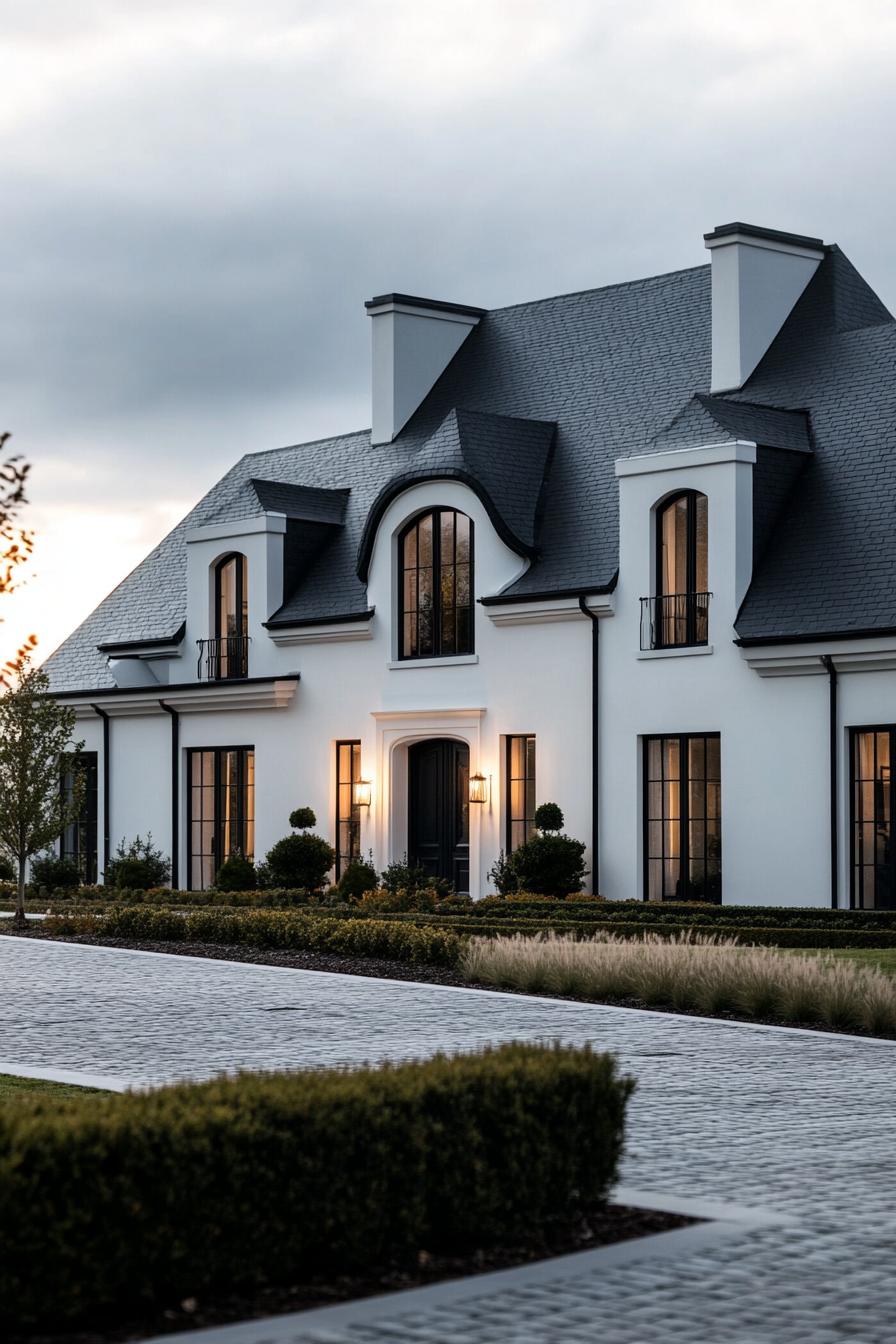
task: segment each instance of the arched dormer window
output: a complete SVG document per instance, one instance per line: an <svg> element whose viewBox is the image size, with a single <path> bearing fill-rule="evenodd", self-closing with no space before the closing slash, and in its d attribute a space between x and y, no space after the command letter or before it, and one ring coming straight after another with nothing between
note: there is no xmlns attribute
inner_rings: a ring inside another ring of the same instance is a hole
<svg viewBox="0 0 896 1344"><path fill-rule="evenodd" d="M213 679L238 679L248 676L248 603L247 558L239 553L231 553L218 561L215 567L215 637L211 652L214 665L208 669Z"/></svg>
<svg viewBox="0 0 896 1344"><path fill-rule="evenodd" d="M400 571L399 611L399 656L406 659L468 654L473 652L473 527L469 516L451 509L439 508L417 516L400 534L398 551Z"/></svg>
<svg viewBox="0 0 896 1344"><path fill-rule="evenodd" d="M707 496L689 489L669 499L657 511L656 560L657 565L654 622L655 644L659 647L702 645L708 643L708 503Z"/></svg>

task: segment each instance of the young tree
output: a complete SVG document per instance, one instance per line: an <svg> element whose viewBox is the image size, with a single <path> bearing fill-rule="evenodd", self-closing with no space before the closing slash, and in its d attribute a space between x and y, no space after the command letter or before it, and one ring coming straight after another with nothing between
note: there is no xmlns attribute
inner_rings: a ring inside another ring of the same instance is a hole
<svg viewBox="0 0 896 1344"><path fill-rule="evenodd" d="M18 520L19 511L26 502L25 489L30 467L17 456L3 457L2 453L10 436L6 433L0 433L0 594L14 589L18 567L28 559L33 547L33 534L21 526ZM0 686L8 687L14 679L20 660L31 654L37 642L33 633L15 657L0 667Z"/></svg>
<svg viewBox="0 0 896 1344"><path fill-rule="evenodd" d="M55 701L49 693L49 679L42 670L30 666L27 655L18 659L11 685L0 697L0 851L5 851L17 864L18 888L14 927L25 926L24 893L26 864L29 859L57 840L67 826L79 818L84 798L84 781L81 772L74 768L76 756L85 743L72 743L75 720L74 710ZM70 791L62 791L62 777L70 773L73 783Z"/></svg>

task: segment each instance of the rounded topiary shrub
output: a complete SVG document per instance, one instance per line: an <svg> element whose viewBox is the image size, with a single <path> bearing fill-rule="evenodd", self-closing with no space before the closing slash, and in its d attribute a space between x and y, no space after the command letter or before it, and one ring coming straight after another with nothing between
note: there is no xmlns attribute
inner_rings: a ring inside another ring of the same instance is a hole
<svg viewBox="0 0 896 1344"><path fill-rule="evenodd" d="M561 832L564 824L564 816L562 811L556 803L548 802L537 807L534 816L534 824L537 830L544 832Z"/></svg>
<svg viewBox="0 0 896 1344"><path fill-rule="evenodd" d="M339 899L346 901L357 901L366 893L375 890L378 884L378 880L376 871L372 864L363 860L357 859L349 863L340 876L337 888Z"/></svg>
<svg viewBox="0 0 896 1344"><path fill-rule="evenodd" d="M507 856L502 854L490 873L501 896L522 892L551 897L562 897L581 891L587 871L584 860L585 844L565 835L544 833L536 835Z"/></svg>
<svg viewBox="0 0 896 1344"><path fill-rule="evenodd" d="M255 890L257 883L257 877L254 863L240 854L236 853L224 861L218 870L215 881L216 890L230 892Z"/></svg>
<svg viewBox="0 0 896 1344"><path fill-rule="evenodd" d="M295 809L289 816L289 823L292 828L298 830L303 830L308 829L316 824L316 814L312 808L307 806Z"/></svg>
<svg viewBox="0 0 896 1344"><path fill-rule="evenodd" d="M31 881L35 886L49 889L74 888L80 885L80 873L77 865L73 860L57 857L51 853L33 859L31 866Z"/></svg>
<svg viewBox="0 0 896 1344"><path fill-rule="evenodd" d="M297 834L286 837L275 843L265 858L265 879L268 886L291 889L301 888L311 893L317 893L324 887L328 873L335 863L336 856L333 848L320 836L308 834Z"/></svg>

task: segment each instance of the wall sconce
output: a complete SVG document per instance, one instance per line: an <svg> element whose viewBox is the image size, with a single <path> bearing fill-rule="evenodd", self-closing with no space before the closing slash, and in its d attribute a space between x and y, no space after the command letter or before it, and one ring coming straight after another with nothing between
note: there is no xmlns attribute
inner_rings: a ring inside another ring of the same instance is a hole
<svg viewBox="0 0 896 1344"><path fill-rule="evenodd" d="M369 807L371 803L372 788L370 780L359 779L353 784L353 802L356 806L365 807Z"/></svg>
<svg viewBox="0 0 896 1344"><path fill-rule="evenodd" d="M469 780L469 803L484 804L488 803L489 787L489 782L487 777L480 773L471 776Z"/></svg>

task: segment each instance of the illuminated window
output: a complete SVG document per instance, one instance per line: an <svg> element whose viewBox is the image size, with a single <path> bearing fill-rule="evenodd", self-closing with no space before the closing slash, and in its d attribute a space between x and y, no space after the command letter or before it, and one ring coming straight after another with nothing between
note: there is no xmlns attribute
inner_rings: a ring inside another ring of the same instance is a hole
<svg viewBox="0 0 896 1344"><path fill-rule="evenodd" d="M354 786L360 778L361 747L358 741L341 741L336 744L336 825L337 845L336 876L337 880L347 865L360 858L360 826L361 806L354 801Z"/></svg>
<svg viewBox="0 0 896 1344"><path fill-rule="evenodd" d="M722 892L720 736L713 734L645 738L644 776L645 780L645 896L651 900L695 900L720 901Z"/></svg>
<svg viewBox="0 0 896 1344"><path fill-rule="evenodd" d="M234 553L219 561L215 568L215 642L211 655L213 659L212 679L230 679L247 677L248 671L248 600L247 561L245 555Z"/></svg>
<svg viewBox="0 0 896 1344"><path fill-rule="evenodd" d="M896 909L896 853L893 842L894 786L891 764L896 756L896 727L886 727L855 730L851 733L852 756L852 906L861 909Z"/></svg>
<svg viewBox="0 0 896 1344"><path fill-rule="evenodd" d="M472 566L472 522L466 515L450 509L437 509L416 518L401 534L399 545L401 577L400 602L400 657L405 658L436 657L471 653L473 649Z"/></svg>
<svg viewBox="0 0 896 1344"><path fill-rule="evenodd" d="M97 880L98 788L98 758L96 752L81 752L74 759L71 771L64 775L62 781L63 798L67 801L71 801L76 773L83 775L84 793L80 816L65 829L61 838L60 855L77 865L82 883L94 884Z"/></svg>
<svg viewBox="0 0 896 1344"><path fill-rule="evenodd" d="M524 735L510 735L507 739L506 777L507 781L507 851L512 852L535 834L534 818L536 805L536 740L534 736Z"/></svg>
<svg viewBox="0 0 896 1344"><path fill-rule="evenodd" d="M254 750L250 747L190 750L189 755L190 802L189 847L189 884L191 890L204 890L213 885L219 869L226 859L238 854L250 860L254 859Z"/></svg>
<svg viewBox="0 0 896 1344"><path fill-rule="evenodd" d="M663 647L706 644L708 639L708 502L706 496L693 491L686 491L667 501L657 513L657 579L654 617L656 646Z"/></svg>

